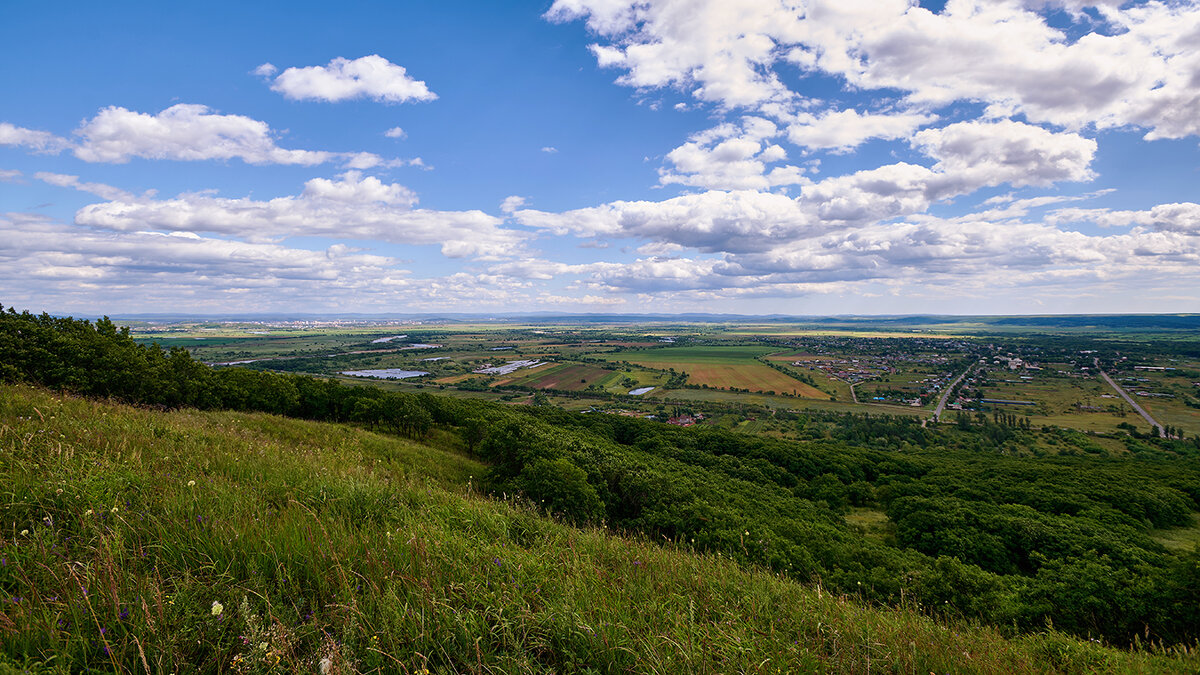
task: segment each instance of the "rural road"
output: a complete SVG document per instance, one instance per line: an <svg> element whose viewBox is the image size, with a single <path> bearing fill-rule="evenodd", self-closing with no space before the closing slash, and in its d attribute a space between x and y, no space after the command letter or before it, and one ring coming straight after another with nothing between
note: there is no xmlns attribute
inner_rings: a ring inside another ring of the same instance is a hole
<svg viewBox="0 0 1200 675"><path fill-rule="evenodd" d="M969 367L949 384L942 393L936 406L932 417L934 421L940 422L940 416L946 404L951 393L955 387L969 372L972 367Z"/></svg>
<svg viewBox="0 0 1200 675"><path fill-rule="evenodd" d="M1155 429L1160 437L1165 437L1165 432L1162 426L1157 422L1137 403L1113 380L1103 370L1099 370L1098 358L1094 358L1094 364L1103 379L1137 412Z"/></svg>

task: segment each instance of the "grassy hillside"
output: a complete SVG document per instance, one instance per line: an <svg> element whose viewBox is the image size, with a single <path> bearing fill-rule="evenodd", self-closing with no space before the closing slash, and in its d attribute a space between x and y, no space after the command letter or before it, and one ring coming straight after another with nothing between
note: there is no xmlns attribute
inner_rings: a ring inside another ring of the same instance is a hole
<svg viewBox="0 0 1200 675"><path fill-rule="evenodd" d="M426 445L335 424L308 422L255 413L160 411L76 399L21 386L2 386L0 398L0 672L22 669L51 672L318 672L326 659L329 672L871 672L1196 672L1200 659L1186 650L1123 652L1048 631L1008 641L992 629L933 621L916 608L880 610L758 570L742 569L725 558L615 536L602 529L574 529L539 516L531 506L485 498L474 490L484 467L457 451L457 439L434 431Z"/></svg>

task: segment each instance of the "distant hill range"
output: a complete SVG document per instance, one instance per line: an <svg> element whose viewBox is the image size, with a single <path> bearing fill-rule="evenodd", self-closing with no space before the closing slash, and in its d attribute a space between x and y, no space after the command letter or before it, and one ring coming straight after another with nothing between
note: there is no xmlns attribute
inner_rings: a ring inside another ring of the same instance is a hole
<svg viewBox="0 0 1200 675"><path fill-rule="evenodd" d="M543 324L560 323L632 324L641 323L778 323L865 327L877 326L900 327L919 327L963 325L1007 327L1024 326L1055 328L1156 329L1190 330L1200 328L1200 314L1094 314L978 316L972 315L862 315L816 316L772 314L768 315L751 315L708 313L652 314L576 313L533 312L529 313L486 313L292 314L222 314L200 315L176 314L123 314L114 316L115 320L172 323L198 321L227 322L329 321L389 321L410 320L441 323L514 322Z"/></svg>

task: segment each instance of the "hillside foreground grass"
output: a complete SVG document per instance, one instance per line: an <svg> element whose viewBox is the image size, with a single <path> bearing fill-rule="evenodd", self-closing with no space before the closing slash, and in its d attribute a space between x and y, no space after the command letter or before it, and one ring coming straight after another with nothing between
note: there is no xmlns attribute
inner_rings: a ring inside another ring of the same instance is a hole
<svg viewBox="0 0 1200 675"><path fill-rule="evenodd" d="M890 672L902 673L1198 672L1200 663L1194 647L1121 651L1052 631L1008 639L991 627L935 621L913 607L881 609L671 544L624 538L602 528L576 529L543 517L533 505L481 495L474 488L486 467L460 452L456 437L436 431L422 444L347 426L240 412L159 411L65 396L25 386L0 386L0 672L366 672L433 673L615 672L692 673Z"/></svg>

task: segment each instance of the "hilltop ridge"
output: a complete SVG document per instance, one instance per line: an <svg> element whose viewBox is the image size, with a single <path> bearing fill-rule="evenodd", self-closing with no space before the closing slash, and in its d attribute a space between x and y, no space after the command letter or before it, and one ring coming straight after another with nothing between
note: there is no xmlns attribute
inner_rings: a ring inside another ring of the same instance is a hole
<svg viewBox="0 0 1200 675"><path fill-rule="evenodd" d="M325 658L334 672L868 672L1157 672L1194 670L1198 661L1181 651L1130 654L1050 631L1008 640L991 628L929 618L913 607L873 609L848 596L802 585L761 569L744 569L724 556L613 535L601 527L573 528L546 518L531 506L487 498L476 491L480 463L463 456L451 438L418 443L335 424L287 419L260 413L149 410L70 397L21 386L1 386L0 391L0 472L4 486L1 584L5 594L2 665L39 672L71 672L94 668L136 672L315 672Z"/></svg>

